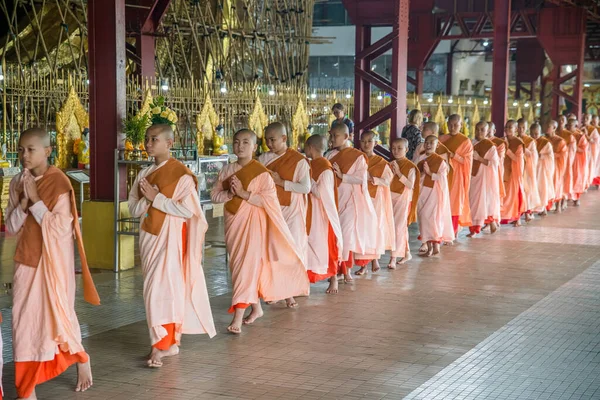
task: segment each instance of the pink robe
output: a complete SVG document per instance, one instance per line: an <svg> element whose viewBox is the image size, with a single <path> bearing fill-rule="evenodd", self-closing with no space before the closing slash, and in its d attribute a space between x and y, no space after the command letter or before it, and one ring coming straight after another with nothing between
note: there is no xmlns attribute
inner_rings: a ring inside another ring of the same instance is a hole
<svg viewBox="0 0 600 400"><path fill-rule="evenodd" d="M469 200L473 227L481 227L488 222L500 220L500 186L498 168L499 162L499 158L496 146L492 145L483 158L489 161L488 165L480 164L476 175L471 177L471 184L469 194Z"/></svg>
<svg viewBox="0 0 600 400"><path fill-rule="evenodd" d="M375 198L371 198L376 213L377 219L375 223L377 226L376 232L377 236L377 246L366 250L365 254L355 254L355 260L368 260L379 259L381 255L385 254L386 250L394 251L396 247L395 237L394 218L390 187L391 181L393 177L393 173L387 164L381 177L373 177L374 185L378 187Z"/></svg>
<svg viewBox="0 0 600 400"><path fill-rule="evenodd" d="M348 261L351 253L364 254L370 249L376 249L378 245L377 242L377 230L379 229L373 221L377 221L377 215L371 198L368 191L367 182L367 163L364 157L358 157L347 173L343 175L343 179L338 188L338 208L340 221L342 229L343 239L343 247L342 258ZM327 154L327 157L330 161L338 152L338 150L334 150Z"/></svg>
<svg viewBox="0 0 600 400"><path fill-rule="evenodd" d="M577 146L573 166L573 188L571 194L571 199L578 200L583 192L584 193L588 186L588 175L589 171L587 161L587 156L589 144L587 137L582 133L576 143ZM574 139L578 139L575 135Z"/></svg>
<svg viewBox="0 0 600 400"><path fill-rule="evenodd" d="M420 190L417 208L417 216L420 232L420 237L422 242L452 242L455 238L452 220L452 213L450 205L450 198L447 177L449 169L447 162L443 161L440 166L437 173L432 174L431 178L434 182L434 188L425 187L423 183L427 174L421 173ZM428 157L424 154L420 159L421 160Z"/></svg>
<svg viewBox="0 0 600 400"><path fill-rule="evenodd" d="M523 184L525 207L526 211L532 211L541 209L545 204L542 203L540 199L537 179L538 159L538 155L536 141L532 139L528 145L526 144L524 159L525 160L523 178Z"/></svg>
<svg viewBox="0 0 600 400"><path fill-rule="evenodd" d="M230 256L229 262L232 276L232 308L241 304L257 304L260 298L266 301L277 301L296 296L308 296L310 285L302 256L283 217L274 182L269 172L265 172L253 178L247 189L251 194L247 201L243 201L235 215L225 210L225 239L228 252ZM218 180L211 193L211 198L214 203L224 203L232 199L231 193L223 188L223 183L243 167L237 163L225 165L219 174Z"/></svg>
<svg viewBox="0 0 600 400"><path fill-rule="evenodd" d="M42 228L43 240L43 252L39 264L34 267L16 263L13 280L13 350L15 362L35 361L39 362L50 361L61 351L73 354L85 352L82 343L80 327L75 310L75 296L76 290L73 223L70 194L66 193L60 196L51 212L41 200L28 209ZM20 208L17 187L21 174L12 179L10 186L9 203L6 215L7 233L19 235L28 215ZM36 181L44 177L38 176Z"/></svg>
<svg viewBox="0 0 600 400"><path fill-rule="evenodd" d="M407 256L410 251L409 243L408 220L411 208L411 204L413 196L413 190L416 183L416 172L415 168L412 168L407 176L399 176L400 181L404 184L405 188L402 194L392 192L391 197L392 201L395 230L395 248L392 252L392 257L399 257L403 258Z"/></svg>
<svg viewBox="0 0 600 400"><path fill-rule="evenodd" d="M440 135L440 142L446 145L450 151L453 151L449 143L454 141L459 137L465 139L454 151L455 155L450 160L450 165L453 170L453 175L450 189L450 202L452 210L452 216L455 233L458 232L459 226L471 226L472 222L471 211L469 205L469 197L471 176L473 160L473 147L472 142L459 133L454 137L451 135Z"/></svg>
<svg viewBox="0 0 600 400"><path fill-rule="evenodd" d="M525 204L523 184L524 160L524 151L523 146L518 146L516 153L510 150L507 145L506 157L510 158L511 168L511 172L510 176L504 176L505 196L502 201L501 208L501 215L502 223L509 223L520 219L522 213L526 211Z"/></svg>
<svg viewBox="0 0 600 400"><path fill-rule="evenodd" d="M587 155L588 175L587 183L587 187L591 186L593 182L596 177L597 164L598 160L598 156L600 152L600 148L598 146L598 142L600 139L600 134L596 128L590 125L590 129L588 129L588 143L589 143Z"/></svg>
<svg viewBox="0 0 600 400"><path fill-rule="evenodd" d="M182 334L208 334L210 338L216 335L202 263L202 256L205 233L208 227L192 177L185 175L179 179L172 198L168 198L159 192L151 206L164 212L166 216L160 232L157 236L140 229L140 255L144 280L144 301L151 345L155 345L168 334L163 325L175 323L175 340L179 345ZM129 193L129 209L132 216L140 218L141 227L150 204L145 198L138 196L139 181L165 165L166 161L158 166L153 165L140 171ZM186 243L182 242L185 223ZM183 248L187 249L182 261Z"/></svg>
<svg viewBox="0 0 600 400"><path fill-rule="evenodd" d="M533 211L540 212L551 205L556 197L554 183L555 161L552 143L549 141L538 153L539 156L537 172L537 176L540 200L542 206Z"/></svg>
<svg viewBox="0 0 600 400"><path fill-rule="evenodd" d="M333 171L327 169L319 176L317 181L312 180L312 186L310 195L312 207L311 229L308 238L308 245L307 268L315 275L324 275L328 272L329 262L329 253L328 238L329 226L332 229L336 238L337 250L337 261L342 261L343 241L343 237L342 230L336 205L336 200L334 190L335 181Z"/></svg>
<svg viewBox="0 0 600 400"><path fill-rule="evenodd" d="M308 248L308 237L306 227L307 203L307 196L311 189L310 168L307 161L301 161L297 163L294 173L293 181L284 181L284 187L285 191L291 192L291 204L288 206L281 206L283 216L287 224L304 263L306 264L306 259ZM272 152L268 152L261 155L258 160L262 164L267 167L281 156Z"/></svg>

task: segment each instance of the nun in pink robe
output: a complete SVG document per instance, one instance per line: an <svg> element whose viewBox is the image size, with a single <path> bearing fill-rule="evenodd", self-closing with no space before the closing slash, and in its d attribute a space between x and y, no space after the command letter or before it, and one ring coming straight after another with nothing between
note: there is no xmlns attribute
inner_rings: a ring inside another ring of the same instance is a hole
<svg viewBox="0 0 600 400"><path fill-rule="evenodd" d="M310 174L310 168L307 161L303 160L297 163L294 173L293 180L284 182L284 190L291 193L291 204L288 206L281 206L283 216L287 224L304 263L306 264L306 256L308 249L308 237L306 229L307 201L307 195L310 191L311 187ZM268 152L261 155L258 160L260 163L267 167L282 156L272 152Z"/></svg>
<svg viewBox="0 0 600 400"><path fill-rule="evenodd" d="M348 260L352 254L366 254L371 249L377 249L378 225L373 222L378 220L373 203L368 191L367 180L368 165L364 156L358 156L349 170L343 174L343 179L338 188L338 199L339 215L343 237L343 249L342 256L343 260ZM334 164L335 160L331 160L341 151L335 149L325 156Z"/></svg>
<svg viewBox="0 0 600 400"><path fill-rule="evenodd" d="M486 224L500 221L500 186L498 168L500 159L498 153L497 148L492 142L482 159L487 160L488 166L481 161L475 175L471 177L471 184L469 194L469 200L473 224L470 228L471 233L480 233L480 229ZM479 154L477 152L478 147L475 144L474 160L478 161Z"/></svg>
<svg viewBox="0 0 600 400"><path fill-rule="evenodd" d="M139 245L144 279L144 300L151 345L157 344L168 334L163 325L175 324L175 344L180 345L181 334L208 334L211 338L216 335L202 263L202 256L205 234L208 227L200 202L195 183L191 176L185 175L179 179L172 198L168 198L159 192L151 206L167 214L160 232L157 236L140 229ZM153 165L140 171L131 189L128 200L130 214L134 217L139 217L142 225L150 204L144 197L139 197L138 182L166 164L168 160L158 165ZM186 243L183 243L184 231Z"/></svg>
<svg viewBox="0 0 600 400"><path fill-rule="evenodd" d="M425 186L424 183L427 174L423 172L420 177L420 190L417 208L417 217L420 233L420 239L423 243L430 242L451 242L455 240L455 236L452 221L452 212L450 204L450 197L447 178L449 170L448 162L442 161L437 172L432 174L431 178L434 182L433 188ZM427 155L423 154L420 158L419 162L428 159Z"/></svg>
<svg viewBox="0 0 600 400"><path fill-rule="evenodd" d="M310 196L312 205L311 218L311 226L310 233L308 237L308 244L307 267L313 277L321 277L324 279L328 277L328 270L330 266L330 247L328 244L328 238L330 228L335 236L337 253L335 256L338 262L342 261L343 241L343 236L338 211L336 205L336 199L334 190L335 180L333 170L327 169L318 176L317 181L311 180L312 184ZM333 273L337 274L337 267Z"/></svg>
<svg viewBox="0 0 600 400"><path fill-rule="evenodd" d="M376 232L377 236L375 248L368 248L364 254L355 254L355 260L363 260L362 263L368 260L379 259L388 250L393 252L396 248L396 243L394 221L394 216L390 186L393 177L393 173L388 165L386 165L381 176L382 177L372 177L372 183L376 188L376 196L371 198L377 218L375 221L370 223L377 226Z"/></svg>
<svg viewBox="0 0 600 400"><path fill-rule="evenodd" d="M540 208L546 205L542 203L540 199L537 179L538 159L538 153L536 145L536 141L528 136L524 136L523 141L525 143L524 160L525 160L523 178L523 184L525 207L526 211L530 212L532 211L542 209Z"/></svg>
<svg viewBox="0 0 600 400"><path fill-rule="evenodd" d="M410 251L409 242L408 221L411 210L411 204L413 197L413 191L418 182L416 182L416 168L412 168L407 176L402 175L398 177L404 186L404 190L401 194L392 192L391 197L393 210L395 230L395 248L391 253L392 257L402 258L406 258Z"/></svg>
<svg viewBox="0 0 600 400"><path fill-rule="evenodd" d="M542 206L534 211L541 212L550 207L554 201L556 197L554 185L555 159L552 143L544 137L537 139L538 153L539 157L538 161L537 176L540 199Z"/></svg>
<svg viewBox="0 0 600 400"><path fill-rule="evenodd" d="M258 303L261 298L266 301L278 301L292 297L309 295L310 286L303 258L284 219L276 192L275 184L268 170L253 159L254 166L265 170L253 178L246 189L250 194L248 201L243 200L235 214L225 210L225 240L229 257L229 265L231 270L233 291L230 312L237 308L245 308L252 304ZM224 187L224 182L243 168L239 163L233 163L225 166L219 174L218 180L211 193L212 203L226 203L234 198Z"/></svg>

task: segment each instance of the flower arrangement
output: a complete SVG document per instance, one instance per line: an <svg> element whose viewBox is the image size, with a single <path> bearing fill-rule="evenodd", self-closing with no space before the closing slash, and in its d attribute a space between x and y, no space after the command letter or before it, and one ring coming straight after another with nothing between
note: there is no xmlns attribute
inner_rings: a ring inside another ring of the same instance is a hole
<svg viewBox="0 0 600 400"><path fill-rule="evenodd" d="M138 146L144 142L146 130L148 128L150 120L148 114L144 115L133 115L123 121L123 128L126 139L133 146Z"/></svg>
<svg viewBox="0 0 600 400"><path fill-rule="evenodd" d="M177 116L174 111L169 108L165 106L165 100L163 96L158 96L153 102L150 106L149 116L152 125L161 124L165 124L174 125L178 122Z"/></svg>

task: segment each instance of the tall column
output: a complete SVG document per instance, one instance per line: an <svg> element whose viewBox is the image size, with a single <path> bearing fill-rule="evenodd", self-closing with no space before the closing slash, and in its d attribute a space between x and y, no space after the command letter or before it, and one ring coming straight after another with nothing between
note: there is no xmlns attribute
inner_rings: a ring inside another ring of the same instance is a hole
<svg viewBox="0 0 600 400"><path fill-rule="evenodd" d="M415 92L418 96L422 96L423 92L424 78L424 73L423 69L417 69L415 73L415 79L416 83L415 88Z"/></svg>
<svg viewBox="0 0 600 400"><path fill-rule="evenodd" d="M392 86L396 91L396 106L392 111L390 137L390 142L400 136L402 130L406 123L407 91L408 55L408 36L409 14L409 0L396 0L396 17L393 27L394 35L392 51Z"/></svg>
<svg viewBox="0 0 600 400"><path fill-rule="evenodd" d="M362 121L368 118L370 113L370 106L371 88L370 83L362 78L359 74L355 74L354 119L356 121ZM356 28L355 47L355 70L368 71L369 67L370 62L368 57L359 57L358 55L371 45L371 27L357 24ZM362 129L355 129L354 136L354 144L358 147L360 143L360 136Z"/></svg>
<svg viewBox="0 0 600 400"><path fill-rule="evenodd" d="M494 35L492 93L491 97L492 105L492 120L497 127L498 135L503 134L503 128L505 124L507 115L507 109L508 75L509 46L510 26L511 4L511 0L495 0L494 15Z"/></svg>
<svg viewBox="0 0 600 400"><path fill-rule="evenodd" d="M446 95L452 95L453 77L453 53L452 51L448 53L447 58L447 62L446 91Z"/></svg>
<svg viewBox="0 0 600 400"><path fill-rule="evenodd" d="M155 38L150 34L139 33L136 37L136 48L137 54L141 61L141 63L139 75L146 78L155 78Z"/></svg>
<svg viewBox="0 0 600 400"><path fill-rule="evenodd" d="M90 122L90 158L91 200L114 200L114 151L116 147L123 148L124 140L122 133L122 121L126 116L126 88L125 65L126 56L125 37L125 0L88 0L87 4L88 16L88 24L89 92L90 102L89 106ZM126 189L120 192L125 193Z"/></svg>

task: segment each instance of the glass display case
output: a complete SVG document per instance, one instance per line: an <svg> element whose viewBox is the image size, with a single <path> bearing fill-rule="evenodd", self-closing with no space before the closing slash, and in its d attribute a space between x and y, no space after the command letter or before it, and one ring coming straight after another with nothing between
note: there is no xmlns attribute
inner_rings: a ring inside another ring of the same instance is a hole
<svg viewBox="0 0 600 400"><path fill-rule="evenodd" d="M211 203L211 191L217 181L219 172L229 161L229 155L224 155L222 156L204 156L198 159L197 164L198 189L201 203Z"/></svg>

